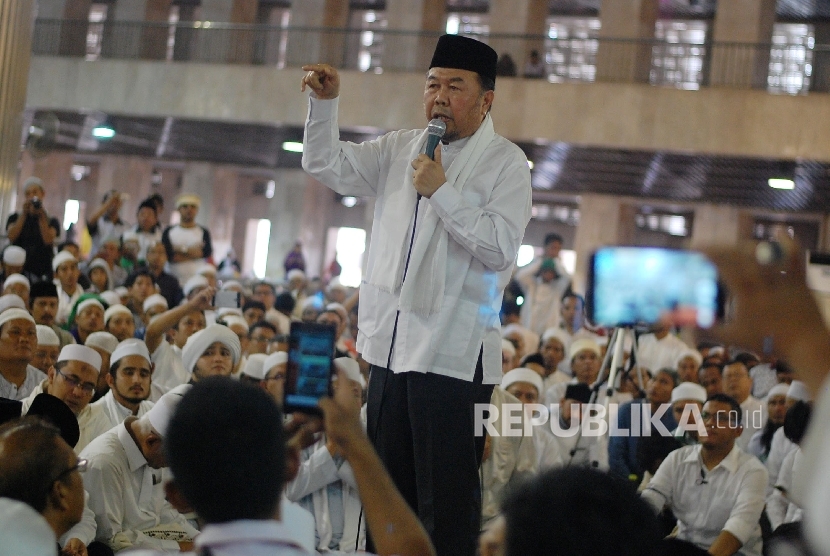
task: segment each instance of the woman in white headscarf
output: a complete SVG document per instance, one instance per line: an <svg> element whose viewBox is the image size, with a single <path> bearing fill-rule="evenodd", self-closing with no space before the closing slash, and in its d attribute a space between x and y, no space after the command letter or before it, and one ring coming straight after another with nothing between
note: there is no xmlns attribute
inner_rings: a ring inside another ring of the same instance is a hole
<svg viewBox="0 0 830 556"><path fill-rule="evenodd" d="M238 336L225 325L214 324L190 336L182 351L182 360L186 370L192 373L191 382L197 382L201 379L211 376L230 376L241 355L241 347Z"/></svg>

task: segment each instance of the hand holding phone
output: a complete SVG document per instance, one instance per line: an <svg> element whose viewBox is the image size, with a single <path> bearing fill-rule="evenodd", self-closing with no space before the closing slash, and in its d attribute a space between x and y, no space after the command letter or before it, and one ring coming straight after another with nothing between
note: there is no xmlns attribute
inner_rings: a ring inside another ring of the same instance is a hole
<svg viewBox="0 0 830 556"><path fill-rule="evenodd" d="M333 360L336 338L336 329L332 326L313 323L292 322L290 330L288 360L286 372L284 408L287 414L296 411L318 415L322 413L317 403L321 398L332 395L332 378L334 369Z"/></svg>

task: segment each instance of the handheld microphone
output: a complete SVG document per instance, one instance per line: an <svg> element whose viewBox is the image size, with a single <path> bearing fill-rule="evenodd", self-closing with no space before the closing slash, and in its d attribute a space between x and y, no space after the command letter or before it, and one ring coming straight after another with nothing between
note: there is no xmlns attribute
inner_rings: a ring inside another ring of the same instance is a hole
<svg viewBox="0 0 830 556"><path fill-rule="evenodd" d="M425 153L429 158L434 160L434 151L446 131L446 124L443 120L436 118L430 121L427 128L428 135L425 149Z"/></svg>

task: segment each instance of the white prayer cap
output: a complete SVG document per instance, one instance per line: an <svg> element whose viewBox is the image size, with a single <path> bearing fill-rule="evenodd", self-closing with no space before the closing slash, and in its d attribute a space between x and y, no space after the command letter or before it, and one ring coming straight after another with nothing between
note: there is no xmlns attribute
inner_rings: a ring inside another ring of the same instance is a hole
<svg viewBox="0 0 830 556"><path fill-rule="evenodd" d="M702 364L703 358L699 351L692 349L686 349L679 355L675 362L675 369L679 366L680 362L689 357L693 358L696 363L698 367Z"/></svg>
<svg viewBox="0 0 830 556"><path fill-rule="evenodd" d="M30 313L24 309L17 307L11 307L0 312L0 326L12 320L17 320L19 319L26 320L33 323L35 322ZM1 296L0 301L2 301L7 296Z"/></svg>
<svg viewBox="0 0 830 556"><path fill-rule="evenodd" d="M229 307L225 307L217 310L216 315L217 313L217 318L223 319L228 316L236 316L243 317L242 309Z"/></svg>
<svg viewBox="0 0 830 556"><path fill-rule="evenodd" d="M501 383L501 388L505 390L511 385L517 382L524 382L532 384L536 388L540 397L544 391L542 378L539 374L532 370L527 368L516 368L503 375Z"/></svg>
<svg viewBox="0 0 830 556"><path fill-rule="evenodd" d="M181 400L185 392L189 389L191 385L186 384L173 389L162 396L145 415L154 430L163 438L166 436L169 424L176 406ZM188 387L183 389L181 386Z"/></svg>
<svg viewBox="0 0 830 556"><path fill-rule="evenodd" d="M160 294L152 294L146 298L144 302L142 307L144 312L155 306L163 306L167 310L169 306L166 298Z"/></svg>
<svg viewBox="0 0 830 556"><path fill-rule="evenodd" d="M263 380L267 374L263 365L268 355L265 354L258 353L249 355L242 373L257 380Z"/></svg>
<svg viewBox="0 0 830 556"><path fill-rule="evenodd" d="M113 305L121 303L121 298L116 292L109 290L99 293L99 297L103 299L108 305Z"/></svg>
<svg viewBox="0 0 830 556"><path fill-rule="evenodd" d="M177 209L184 205L194 205L197 207L199 207L201 203L200 197L194 194L181 194L176 200L176 207Z"/></svg>
<svg viewBox="0 0 830 556"><path fill-rule="evenodd" d="M24 193L32 187L37 187L43 190L43 183L41 179L35 176L31 176L24 181L23 185L23 189Z"/></svg>
<svg viewBox="0 0 830 556"><path fill-rule="evenodd" d="M116 348L118 344L117 338L109 332L101 331L90 333L87 338L84 345L90 347L94 347L111 354Z"/></svg>
<svg viewBox="0 0 830 556"><path fill-rule="evenodd" d="M228 281L223 281L221 289L225 291L233 290L231 288L238 288L240 291L244 289L241 283L235 280L226 280Z"/></svg>
<svg viewBox="0 0 830 556"><path fill-rule="evenodd" d="M515 357L516 353L516 350L514 346L510 341L506 339L502 339L502 351L503 355L505 352L511 357Z"/></svg>
<svg viewBox="0 0 830 556"><path fill-rule="evenodd" d="M209 286L208 280L203 275L199 274L195 274L190 278L186 281L183 287L183 292L186 297L190 295L191 292L197 288Z"/></svg>
<svg viewBox="0 0 830 556"><path fill-rule="evenodd" d="M103 311L105 311L103 304L97 299L93 298L87 298L79 303L76 308L75 313L76 317L81 314L82 311L91 306L95 306L99 307Z"/></svg>
<svg viewBox="0 0 830 556"><path fill-rule="evenodd" d="M808 402L812 401L812 397L809 392L804 382L794 380L790 385L787 393L787 397L800 401Z"/></svg>
<svg viewBox="0 0 830 556"><path fill-rule="evenodd" d="M242 317L235 314L226 314L221 317L228 327L235 325L241 326L245 329L246 333L249 331L249 326L246 320Z"/></svg>
<svg viewBox="0 0 830 556"><path fill-rule="evenodd" d="M95 268L102 268L105 272L109 273L110 270L107 262L100 258L94 258L87 267L87 275Z"/></svg>
<svg viewBox="0 0 830 556"><path fill-rule="evenodd" d="M263 369L266 374L277 365L285 364L288 360L288 356L287 352L282 351L278 351L270 354L263 362Z"/></svg>
<svg viewBox="0 0 830 556"><path fill-rule="evenodd" d="M129 294L129 289L123 286L119 286L114 289L114 291L119 297L119 299L125 297Z"/></svg>
<svg viewBox="0 0 830 556"><path fill-rule="evenodd" d="M77 262L77 260L71 252L64 250L55 255L52 261L52 265L53 271L57 271L58 267L62 264L72 261L73 262Z"/></svg>
<svg viewBox="0 0 830 556"><path fill-rule="evenodd" d="M515 332L521 334L524 338L523 330L521 326L515 323L512 323L502 328L501 333L502 338L506 338L509 335Z"/></svg>
<svg viewBox="0 0 830 556"><path fill-rule="evenodd" d="M62 348L58 357L57 362L68 361L79 361L87 364L91 366L95 369L96 373L100 372L102 363L102 358L99 353L87 345L73 344L68 344Z"/></svg>
<svg viewBox="0 0 830 556"><path fill-rule="evenodd" d="M216 342L222 343L231 351L233 364L237 364L241 355L241 347L238 336L230 330L227 326L214 324L190 336L182 350L182 359L184 367L187 371L192 373L197 361L212 344Z"/></svg>
<svg viewBox="0 0 830 556"><path fill-rule="evenodd" d="M780 396L782 395L786 397L789 391L790 385L785 383L778 383L770 389L767 395L767 399L768 399L774 396Z"/></svg>
<svg viewBox="0 0 830 556"><path fill-rule="evenodd" d="M15 294L8 294L0 296L0 313L2 313L13 308L20 309L26 311L26 307L25 303L21 297Z"/></svg>
<svg viewBox="0 0 830 556"><path fill-rule="evenodd" d="M3 251L3 263L14 266L22 266L25 264L26 256L26 251L21 247L14 245L10 245Z"/></svg>
<svg viewBox="0 0 830 556"><path fill-rule="evenodd" d="M290 281L296 278L297 279L301 278L303 279L307 278L305 272L299 269L291 269L286 275L286 280Z"/></svg>
<svg viewBox="0 0 830 556"><path fill-rule="evenodd" d="M37 332L38 346L60 346L60 340L52 328L48 326L37 324Z"/></svg>
<svg viewBox="0 0 830 556"><path fill-rule="evenodd" d="M343 371L348 377L350 379L360 384L362 388L366 388L366 383L365 379L360 371L359 365L356 360L348 357L335 358L333 362L336 368Z"/></svg>
<svg viewBox="0 0 830 556"><path fill-rule="evenodd" d="M691 400L698 401L701 403L705 403L707 396L706 389L701 385L691 382L683 382L678 385L672 390L671 399L671 403L672 403L682 400Z"/></svg>
<svg viewBox="0 0 830 556"><path fill-rule="evenodd" d="M713 356L724 355L726 349L722 346L714 346L709 349L708 356Z"/></svg>
<svg viewBox="0 0 830 556"><path fill-rule="evenodd" d="M108 322L110 318L117 314L125 314L132 317L132 312L125 306L121 304L114 304L104 311L104 319L105 327Z"/></svg>
<svg viewBox="0 0 830 556"><path fill-rule="evenodd" d="M56 552L56 540L54 532L43 516L27 504L10 498L2 497L0 501L0 539L3 539L3 555L8 556L53 556Z"/></svg>
<svg viewBox="0 0 830 556"><path fill-rule="evenodd" d="M333 302L326 305L325 310L330 311L337 313L340 317L342 322L345 324L349 322L349 318L348 313L344 306L339 303Z"/></svg>
<svg viewBox="0 0 830 556"><path fill-rule="evenodd" d="M217 273L216 267L209 263L203 263L197 270L197 274L204 275L211 275L215 276Z"/></svg>
<svg viewBox="0 0 830 556"><path fill-rule="evenodd" d="M29 290L31 286L29 280L21 274L15 273L8 276L3 284L3 288L5 288L15 284L21 284L25 286Z"/></svg>
<svg viewBox="0 0 830 556"><path fill-rule="evenodd" d="M335 277L330 280L326 290L331 291L338 290L343 291L347 291L347 287L341 284L339 277Z"/></svg>
<svg viewBox="0 0 830 556"><path fill-rule="evenodd" d="M544 345L549 339L554 338L558 339L563 345L566 349L570 341L570 339L565 331L559 328L553 327L545 330L542 336L541 340Z"/></svg>
<svg viewBox="0 0 830 556"><path fill-rule="evenodd" d="M135 355L140 356L150 362L151 358L146 344L141 340L133 338L129 338L119 343L111 355L110 365L113 365L125 357Z"/></svg>
<svg viewBox="0 0 830 556"><path fill-rule="evenodd" d="M580 352L586 350L591 351L599 357L600 355L600 348L596 341L588 338L579 338L572 342L569 348L569 360L572 360Z"/></svg>

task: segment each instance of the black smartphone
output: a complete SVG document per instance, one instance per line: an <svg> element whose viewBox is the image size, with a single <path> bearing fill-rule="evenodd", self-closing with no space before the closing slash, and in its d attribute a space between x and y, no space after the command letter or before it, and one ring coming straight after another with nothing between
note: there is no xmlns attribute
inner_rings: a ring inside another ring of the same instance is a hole
<svg viewBox="0 0 830 556"><path fill-rule="evenodd" d="M317 404L320 398L331 395L332 379L334 369L333 360L336 338L336 330L334 326L311 323L291 322L288 357L284 390L284 409L285 413L298 412L320 414L320 410Z"/></svg>
<svg viewBox="0 0 830 556"><path fill-rule="evenodd" d="M229 291L220 291L215 292L212 305L217 308L241 308L241 295L239 292Z"/></svg>
<svg viewBox="0 0 830 556"><path fill-rule="evenodd" d="M724 291L718 281L718 274L715 265L701 253L687 250L647 247L603 247L591 256L586 307L589 320L595 324L608 327L650 325L667 318L676 324L693 324L701 328L709 328L724 315Z"/></svg>

